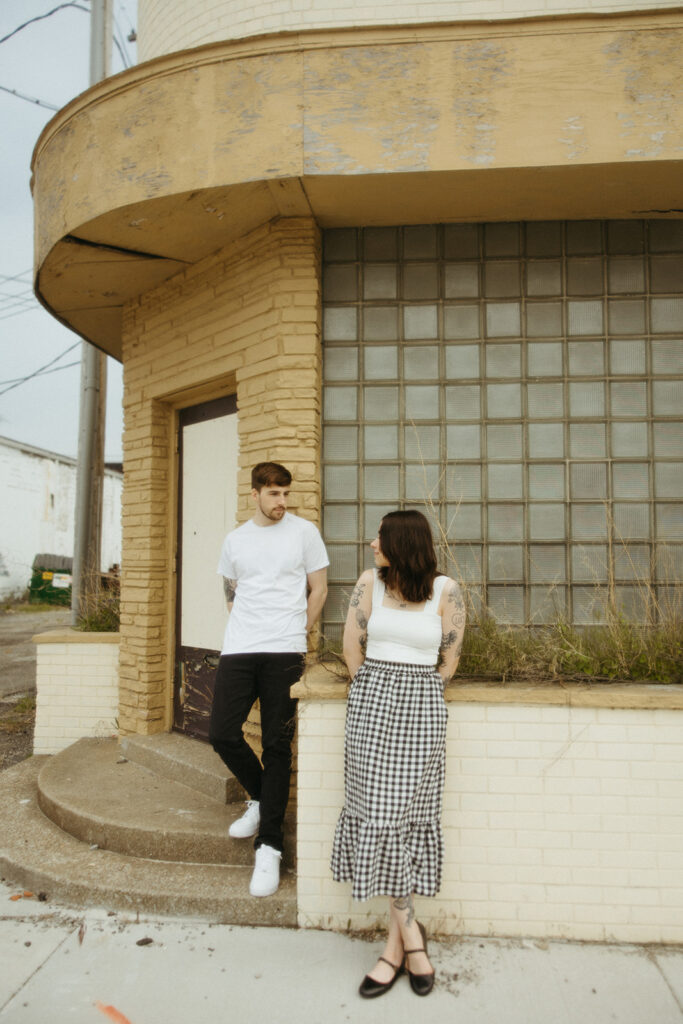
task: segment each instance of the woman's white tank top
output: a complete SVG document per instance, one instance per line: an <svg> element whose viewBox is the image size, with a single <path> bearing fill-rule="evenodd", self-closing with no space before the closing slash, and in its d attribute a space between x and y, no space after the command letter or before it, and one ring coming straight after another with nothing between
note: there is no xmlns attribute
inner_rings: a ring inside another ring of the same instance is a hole
<svg viewBox="0 0 683 1024"><path fill-rule="evenodd" d="M433 584L433 594L421 611L384 607L382 603L385 595L385 586L375 568L372 598L372 610L368 622L366 658L385 661L430 666L436 666L442 635L442 625L438 610L440 598L448 576L437 576Z"/></svg>

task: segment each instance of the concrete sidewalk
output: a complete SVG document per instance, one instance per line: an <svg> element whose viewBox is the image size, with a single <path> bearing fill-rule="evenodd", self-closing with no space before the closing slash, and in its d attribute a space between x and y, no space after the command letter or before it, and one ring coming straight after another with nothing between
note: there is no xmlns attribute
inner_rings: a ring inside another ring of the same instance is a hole
<svg viewBox="0 0 683 1024"><path fill-rule="evenodd" d="M125 912L75 911L29 898L10 900L17 890L0 884L0 1024L43 1024L47 1021L87 1024L110 1021L120 1024L194 1024L264 1020L274 1024L341 1024L350 1021L437 1024L608 1024L681 1024L683 1020L683 949L674 948L466 938L430 946L439 982L431 996L418 1000L403 977L386 996L367 1002L357 996L357 986L382 945L330 932L225 926L187 919L152 917L138 920Z"/></svg>

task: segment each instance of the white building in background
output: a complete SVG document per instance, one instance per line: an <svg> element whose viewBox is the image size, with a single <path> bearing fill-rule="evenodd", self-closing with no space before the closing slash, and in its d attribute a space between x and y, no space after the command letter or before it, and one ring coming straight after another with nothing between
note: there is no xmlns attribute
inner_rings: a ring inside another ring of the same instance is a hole
<svg viewBox="0 0 683 1024"><path fill-rule="evenodd" d="M72 557L73 551L76 478L76 460L71 458L8 439L0 437L0 601L21 594L29 587L34 556L39 552ZM105 468L102 535L101 566L103 571L121 562L121 510L122 474L120 468Z"/></svg>

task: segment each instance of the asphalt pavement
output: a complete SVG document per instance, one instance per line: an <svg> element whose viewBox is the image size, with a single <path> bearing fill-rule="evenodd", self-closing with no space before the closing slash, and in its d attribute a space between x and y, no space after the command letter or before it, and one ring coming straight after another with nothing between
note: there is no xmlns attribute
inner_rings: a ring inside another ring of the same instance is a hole
<svg viewBox="0 0 683 1024"><path fill-rule="evenodd" d="M9 695L35 692L35 678L36 648L32 641L34 634L70 624L71 612L69 608L57 606L53 609L37 611L12 610L0 611L0 699Z"/></svg>
<svg viewBox="0 0 683 1024"><path fill-rule="evenodd" d="M116 1024L245 1024L263 1019L271 1024L340 1024L351 1021L405 1024L597 1024L683 1024L683 948L466 937L448 942L431 942L430 950L438 982L428 998L414 996L404 976L380 999L362 1000L356 988L381 949L381 942L332 932L213 925L192 919L149 917L103 910L78 911L19 895L21 891L0 883L0 1024L97 1024L112 1020Z"/></svg>

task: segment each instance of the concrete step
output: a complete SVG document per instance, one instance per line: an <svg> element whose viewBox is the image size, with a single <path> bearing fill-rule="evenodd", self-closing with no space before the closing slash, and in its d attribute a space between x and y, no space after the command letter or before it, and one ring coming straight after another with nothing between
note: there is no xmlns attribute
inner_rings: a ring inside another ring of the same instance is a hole
<svg viewBox="0 0 683 1024"><path fill-rule="evenodd" d="M115 739L82 739L47 761L38 775L38 801L42 812L64 831L85 843L128 856L156 860L226 865L252 865L254 854L251 839L235 840L228 835L229 824L244 812L244 801L227 805L181 783L164 777L122 756L121 748ZM283 866L292 867L295 855L294 821L288 816Z"/></svg>
<svg viewBox="0 0 683 1024"><path fill-rule="evenodd" d="M221 803L231 803L246 799L246 795L243 789L208 743L176 733L161 733L153 736L127 736L120 739L120 752L123 757L152 771L162 778L181 783Z"/></svg>
<svg viewBox="0 0 683 1024"><path fill-rule="evenodd" d="M296 879L291 871L283 870L280 888L273 897L257 899L247 893L252 866L176 862L142 859L102 849L94 849L63 831L42 813L38 803L38 776L51 759L47 757L34 757L0 773L0 874L10 882L71 906L97 906L111 909L196 917L219 923L260 926L296 927Z"/></svg>

